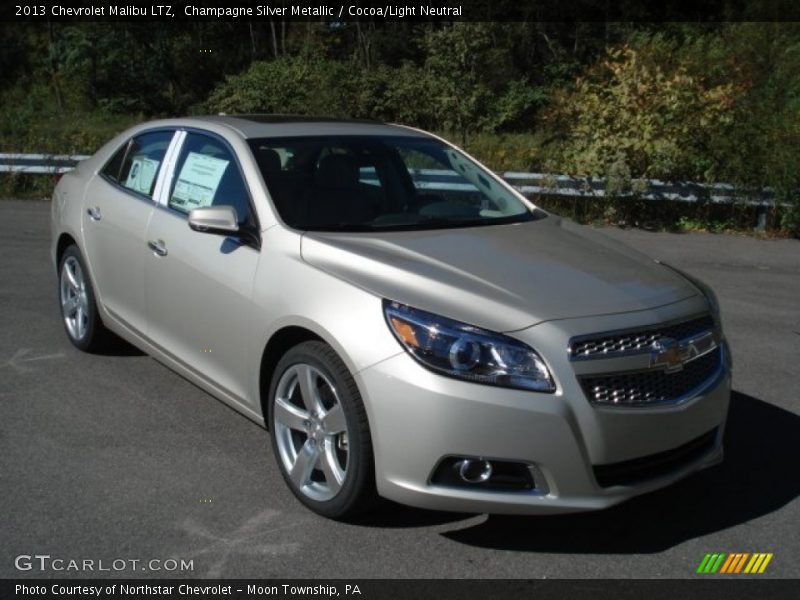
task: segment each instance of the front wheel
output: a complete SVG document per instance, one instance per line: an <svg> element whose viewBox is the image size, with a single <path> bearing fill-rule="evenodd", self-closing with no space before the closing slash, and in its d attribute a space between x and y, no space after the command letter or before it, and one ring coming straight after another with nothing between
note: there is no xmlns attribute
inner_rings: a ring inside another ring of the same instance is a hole
<svg viewBox="0 0 800 600"><path fill-rule="evenodd" d="M366 510L375 498L374 466L369 427L364 406L352 375L334 350L325 343L313 341L303 343L289 350L278 363L270 388L269 401L269 422L273 450L283 477L294 494L304 504L322 516L339 519L352 517Z"/></svg>

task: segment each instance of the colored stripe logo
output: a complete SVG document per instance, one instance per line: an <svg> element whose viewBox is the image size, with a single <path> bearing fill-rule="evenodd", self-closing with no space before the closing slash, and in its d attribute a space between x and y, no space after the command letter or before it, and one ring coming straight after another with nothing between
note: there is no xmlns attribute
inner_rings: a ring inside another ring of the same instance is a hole
<svg viewBox="0 0 800 600"><path fill-rule="evenodd" d="M774 553L707 553L696 570L697 574L759 574L764 573Z"/></svg>

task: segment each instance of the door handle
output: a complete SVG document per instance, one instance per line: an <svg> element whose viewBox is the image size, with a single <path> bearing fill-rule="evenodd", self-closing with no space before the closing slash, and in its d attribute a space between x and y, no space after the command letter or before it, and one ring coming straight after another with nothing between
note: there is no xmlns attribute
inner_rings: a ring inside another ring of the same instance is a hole
<svg viewBox="0 0 800 600"><path fill-rule="evenodd" d="M168 252L165 245L163 241L159 239L154 241L148 241L147 244L150 249L156 254L160 256L167 256Z"/></svg>
<svg viewBox="0 0 800 600"><path fill-rule="evenodd" d="M101 220L102 216L99 207L89 207L86 211L92 221L97 221Z"/></svg>

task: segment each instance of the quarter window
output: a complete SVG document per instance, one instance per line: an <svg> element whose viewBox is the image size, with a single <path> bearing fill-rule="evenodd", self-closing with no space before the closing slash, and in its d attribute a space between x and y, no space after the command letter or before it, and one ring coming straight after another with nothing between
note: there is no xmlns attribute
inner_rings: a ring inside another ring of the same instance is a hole
<svg viewBox="0 0 800 600"><path fill-rule="evenodd" d="M134 137L114 155L101 172L111 180L131 191L152 198L157 177L162 165L164 157L174 133L170 131L158 131L144 134Z"/></svg>
<svg viewBox="0 0 800 600"><path fill-rule="evenodd" d="M249 198L246 187L233 155L224 143L213 137L190 132L185 139L175 171L173 185L168 203L170 208L186 213L195 208L211 206L232 206L236 211L240 226L252 222Z"/></svg>
<svg viewBox="0 0 800 600"><path fill-rule="evenodd" d="M125 157L131 140L128 140L113 156L108 162L102 170L102 174L114 182L119 184L120 178L120 174Z"/></svg>

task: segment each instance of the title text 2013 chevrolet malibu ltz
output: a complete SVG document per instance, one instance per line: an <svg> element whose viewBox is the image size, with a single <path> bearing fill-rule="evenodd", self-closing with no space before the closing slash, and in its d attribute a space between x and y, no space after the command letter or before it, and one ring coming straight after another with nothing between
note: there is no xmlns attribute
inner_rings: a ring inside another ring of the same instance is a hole
<svg viewBox="0 0 800 600"><path fill-rule="evenodd" d="M343 519L364 510L377 495L413 506L454 511L538 514L600 509L671 483L722 460L722 438L730 394L730 361L714 293L698 280L540 209L471 157L434 135L399 125L293 117L242 115L153 121L127 130L59 180L52 203L52 258L57 268L60 307L67 334L75 347L92 352L116 333L269 430L275 458L288 486L302 503L322 515Z"/></svg>

